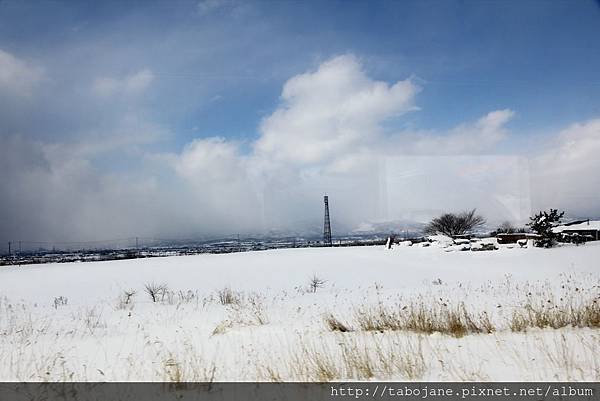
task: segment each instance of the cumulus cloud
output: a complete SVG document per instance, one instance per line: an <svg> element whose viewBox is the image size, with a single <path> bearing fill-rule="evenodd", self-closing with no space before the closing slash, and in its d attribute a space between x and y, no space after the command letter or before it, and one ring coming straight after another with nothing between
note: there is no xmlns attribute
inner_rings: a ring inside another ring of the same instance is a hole
<svg viewBox="0 0 600 401"><path fill-rule="evenodd" d="M92 86L92 92L98 96L103 97L109 97L115 95L136 95L141 93L144 91L150 86L154 79L154 75L150 69L143 69L139 71L121 78L109 77L100 77L95 80Z"/></svg>
<svg viewBox="0 0 600 401"><path fill-rule="evenodd" d="M493 196L501 189L517 200L518 206L502 207L505 215L521 217L522 211L518 191L521 181L514 179L514 168L510 167L510 185L503 178L491 185L480 178L465 173L465 163L474 170L486 164L494 166L494 177L502 177L503 163L464 158L464 154L477 155L490 151L509 134L506 125L515 113L509 109L491 112L472 123L464 123L446 132L389 132L384 127L386 121L417 109L415 98L420 88L409 79L389 83L375 80L369 77L359 59L351 55L343 55L326 61L312 71L292 77L284 84L279 106L260 123L258 139L251 145L251 153L243 155L238 145L221 138L212 138L194 141L175 160L176 171L204 191L204 198L211 198L207 191L241 198L257 208L243 208L246 215L256 213L263 226L280 228L318 226L321 195L328 191L335 200L338 229L349 229L366 220L400 218L399 210L415 210L420 196L435 200L437 207L420 205L422 210L439 210L448 199L440 189L448 187L453 181L481 189L472 194L479 204L500 203ZM429 177L421 182L412 182L410 188L416 199L409 200L387 187L400 184L388 166L406 169L408 159L397 158L405 155L454 155L454 161L440 163L437 157L422 158L427 164L419 163ZM294 216L304 216L304 223ZM465 207L477 206L468 201ZM435 166L432 171L424 166ZM451 202L454 208L459 202Z"/></svg>
<svg viewBox="0 0 600 401"><path fill-rule="evenodd" d="M411 80L400 81L390 85L384 82L373 80L368 77L355 57L350 55L336 57L321 64L317 70L293 77L285 83L281 97L281 104L275 112L263 120L260 127L261 136L254 146L256 154L260 156L293 163L318 163L326 161L372 141L381 131L380 124L389 118L398 116L415 109L414 98L419 89Z"/></svg>
<svg viewBox="0 0 600 401"><path fill-rule="evenodd" d="M10 53L0 49L0 93L5 92L19 96L29 96L34 87L41 81L44 75L43 69L19 58Z"/></svg>

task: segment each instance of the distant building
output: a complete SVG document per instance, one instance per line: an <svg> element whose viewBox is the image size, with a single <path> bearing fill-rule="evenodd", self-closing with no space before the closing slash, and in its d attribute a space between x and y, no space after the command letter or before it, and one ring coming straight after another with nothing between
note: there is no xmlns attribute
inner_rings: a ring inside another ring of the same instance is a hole
<svg viewBox="0 0 600 401"><path fill-rule="evenodd" d="M600 220L591 220L583 220L575 221L558 226L553 229L554 232L560 234L563 240L567 241L571 238L579 236L583 238L584 241L595 241L600 240Z"/></svg>
<svg viewBox="0 0 600 401"><path fill-rule="evenodd" d="M500 233L496 236L499 244L514 244L522 240L526 240L539 238L539 235L531 233Z"/></svg>

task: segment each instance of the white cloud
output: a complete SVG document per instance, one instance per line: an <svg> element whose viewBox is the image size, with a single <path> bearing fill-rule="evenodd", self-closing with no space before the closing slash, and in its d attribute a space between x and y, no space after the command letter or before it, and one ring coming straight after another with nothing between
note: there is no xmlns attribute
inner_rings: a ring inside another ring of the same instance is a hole
<svg viewBox="0 0 600 401"><path fill-rule="evenodd" d="M150 69L143 69L135 73L122 78L106 77L97 78L94 82L92 88L92 92L99 97L109 97L115 95L136 95L145 91L154 80L154 75Z"/></svg>
<svg viewBox="0 0 600 401"><path fill-rule="evenodd" d="M244 172L243 166L243 160L239 153L237 145L231 142L227 142L224 138L216 137L204 139L197 139L187 145L175 163L175 169L181 175L195 182L204 184L211 181L225 183L229 183L237 180L240 175Z"/></svg>
<svg viewBox="0 0 600 401"><path fill-rule="evenodd" d="M357 58L349 55L331 58L312 71L290 78L284 85L279 106L261 122L257 141L247 144L216 137L193 140L178 154L144 154L140 146L169 134L166 129L139 118L135 109L113 113L110 127L84 132L80 144L40 144L11 139L0 151L1 181L5 190L0 200L6 223L4 232L29 238L91 239L112 236L222 234L280 229L319 233L321 228L323 193L330 194L334 231L351 230L363 222L391 219L425 219L441 211L477 208L490 220L525 220L532 208L560 207L580 214L598 212L600 157L600 119L573 125L556 135L546 134L555 140L528 159L524 154L498 154L499 143L512 140L507 126L515 114L511 109L497 110L443 132L393 132L385 122L414 109L418 87L409 79L389 83L375 80L368 75ZM146 90L154 78L149 69L121 78L106 78L96 81L94 94L102 96L132 95ZM96 159L132 151L136 159L123 162L143 164L124 173L113 174L94 168Z"/></svg>
<svg viewBox="0 0 600 401"><path fill-rule="evenodd" d="M591 168L600 164L600 131L600 119L594 119L581 123L577 123L572 125L560 132L556 140L555 149L546 153L542 158L551 163L557 170L569 173L574 172L579 172Z"/></svg>
<svg viewBox="0 0 600 401"><path fill-rule="evenodd" d="M593 119L585 122L573 124L559 133L553 142L545 146L539 155L532 160L532 167L535 172L532 183L536 199L535 203L538 208L562 208L572 213L581 215L583 217L591 215L593 217L599 213L600 195L598 191L600 184L600 119Z"/></svg>
<svg viewBox="0 0 600 401"><path fill-rule="evenodd" d="M198 139L187 145L181 154L170 159L170 163L178 174L184 180L192 207L189 211L189 219L198 223L199 226L209 226L215 229L245 230L260 229L262 225L262 205L260 201L259 187L252 180L248 170L248 159L241 155L237 143L229 142L222 138L214 137L205 139Z"/></svg>
<svg viewBox="0 0 600 401"><path fill-rule="evenodd" d="M42 79L44 75L43 69L18 58L7 52L0 49L0 93L3 91L22 96L29 96L32 90Z"/></svg>
<svg viewBox="0 0 600 401"><path fill-rule="evenodd" d="M437 133L422 132L418 133L399 133L394 138L396 152L410 154L435 155L452 155L477 154L494 151L494 147L508 136L508 131L505 126L516 114L511 110L505 109L491 112L472 123L463 123L447 132Z"/></svg>
<svg viewBox="0 0 600 401"><path fill-rule="evenodd" d="M390 85L384 82L373 80L366 75L359 62L354 56L347 55L334 58L321 64L316 71L295 76L286 82L281 97L282 102L275 112L263 120L260 127L261 136L254 146L256 154L262 157L293 163L321 163L371 142L381 131L380 124L388 118L398 116L414 109L413 100L419 89L411 80L400 81Z"/></svg>
<svg viewBox="0 0 600 401"><path fill-rule="evenodd" d="M513 165L507 171L501 161L513 159L469 158L459 157L465 154L473 155L493 151L495 145L507 137L505 125L515 114L510 110L493 111L477 120L440 133L399 133L392 135L384 130L383 123L389 119L417 109L414 104L419 88L409 79L390 84L372 79L367 75L358 59L349 54L328 60L313 71L298 75L288 80L283 87L280 106L261 122L259 138L252 144L250 153L243 156L238 144L219 138L197 140L188 145L180 155L174 157L175 171L196 188L198 198L204 200L203 205L213 210L223 210L226 202L230 213L248 216L252 214L267 228L292 222L295 227L303 226L293 216L305 216L308 210L319 210L320 196L327 191L336 199L336 215L347 228L366 220L398 216L397 212L388 213L390 208L415 207L415 203L406 204L388 196L386 186L396 184L388 179L388 169L382 161L399 162L398 169L406 169L399 155L456 155L455 161L431 164L438 178L410 183L413 197L428 196L438 208L443 208L445 190L454 181L482 187L478 190L466 191L474 198L466 201L465 207L476 207L478 202L511 203L510 207L503 207L507 214L522 216L522 206L518 191L521 183ZM479 167L492 171L495 183L473 174ZM241 198L245 200L241 211L230 199ZM500 188L509 194L508 198L498 201ZM312 221L320 219L320 212L306 218ZM432 182L440 191L430 190ZM509 181L501 178L510 174Z"/></svg>

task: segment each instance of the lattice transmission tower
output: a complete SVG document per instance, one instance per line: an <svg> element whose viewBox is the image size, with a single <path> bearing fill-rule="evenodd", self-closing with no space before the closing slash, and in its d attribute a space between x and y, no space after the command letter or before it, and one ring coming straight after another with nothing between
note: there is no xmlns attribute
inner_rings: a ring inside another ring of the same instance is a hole
<svg viewBox="0 0 600 401"><path fill-rule="evenodd" d="M332 246L332 241L330 221L329 208L328 200L328 196L324 196L324 208L325 206L324 222L323 241L325 246Z"/></svg>

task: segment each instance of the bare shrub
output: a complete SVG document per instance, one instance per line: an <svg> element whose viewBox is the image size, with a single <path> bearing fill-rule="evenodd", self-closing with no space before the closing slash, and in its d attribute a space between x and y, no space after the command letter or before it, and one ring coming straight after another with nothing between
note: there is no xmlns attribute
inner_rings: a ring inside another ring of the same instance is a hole
<svg viewBox="0 0 600 401"><path fill-rule="evenodd" d="M167 285L163 283L159 284L153 283L145 283L145 291L151 299L153 303L157 302L163 299L165 294L168 290Z"/></svg>
<svg viewBox="0 0 600 401"><path fill-rule="evenodd" d="M136 295L137 292L135 290L129 289L131 290L125 290L123 293L124 298L124 302L125 304L129 304L131 301L133 296Z"/></svg>
<svg viewBox="0 0 600 401"><path fill-rule="evenodd" d="M311 277L309 284L309 288L311 292L316 293L317 289L325 287L324 286L327 281L320 278L315 274Z"/></svg>
<svg viewBox="0 0 600 401"><path fill-rule="evenodd" d="M137 293L135 290L131 289L127 290L124 290L120 295L117 300L116 310L125 310L132 309L133 307L133 298Z"/></svg>
<svg viewBox="0 0 600 401"><path fill-rule="evenodd" d="M55 297L53 302L53 306L56 310L60 306L66 306L68 303L68 298L63 296L58 296L60 297Z"/></svg>

